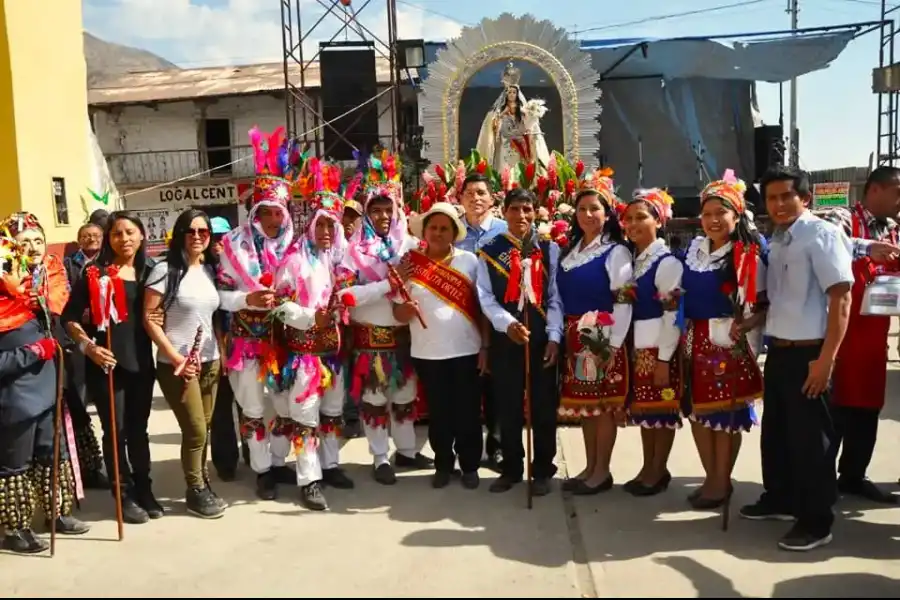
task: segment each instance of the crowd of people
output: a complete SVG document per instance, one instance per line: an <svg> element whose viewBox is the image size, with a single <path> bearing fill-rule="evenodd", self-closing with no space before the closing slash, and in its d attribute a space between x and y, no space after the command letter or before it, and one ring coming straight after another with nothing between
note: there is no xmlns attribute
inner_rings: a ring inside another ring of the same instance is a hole
<svg viewBox="0 0 900 600"><path fill-rule="evenodd" d="M478 488L485 460L499 472L489 492L506 493L529 475L534 497L553 492L558 420L581 422L587 461L583 471L561 483L565 493L590 496L613 488L610 464L619 431L638 428L644 465L622 488L636 498L664 493L670 482L669 457L677 430L688 423L705 472L705 481L687 500L697 510L713 510L728 502L742 434L758 424L755 403L764 400L761 434L764 494L739 512L747 519L794 519L779 546L802 552L830 542L837 489L885 503L895 499L866 479L885 387L887 318L860 315L861 292L876 273L898 261L895 217L900 211L900 169L873 170L861 204L816 217L810 210L810 181L804 172L781 167L766 173L759 186L775 234L767 241L748 218L744 183L730 171L702 189L700 235L674 253L663 237L675 200L661 187L620 194L609 171L564 164L555 153L550 165L518 165L513 173L492 173L484 161L464 163L450 186L429 184L418 215L404 205L399 159L387 153L370 156L367 167L347 181L340 166L299 152L296 142L251 130L257 174L245 224L234 228L193 208L178 215L164 260L147 257L144 223L128 210L95 216L78 231L79 250L64 260L47 253L42 226L31 213L12 214L0 226L4 284L0 293L0 512L5 548L22 554L44 551L48 543L31 529L37 505L59 534L84 534L89 528L73 514L84 487L111 489L126 523L139 524L165 515L153 492L148 424L156 381L179 425L187 511L201 518L223 517L228 503L213 491L207 466L210 457L221 479L234 479L241 448L261 499L274 500L281 486L297 487L299 501L310 510L327 510L325 487L347 491L355 485L341 467L339 435L365 435L372 458L372 478L382 485L395 485L397 468L433 469L432 486ZM423 454L413 429L421 408L427 410L431 459ZM536 223L548 209L571 219L548 230ZM96 406L103 434L98 443L85 406L88 397ZM527 413L534 452L528 466L522 432ZM764 374L756 362L764 342L768 353ZM865 386L850 373L866 368ZM841 442L840 478L834 467Z"/></svg>

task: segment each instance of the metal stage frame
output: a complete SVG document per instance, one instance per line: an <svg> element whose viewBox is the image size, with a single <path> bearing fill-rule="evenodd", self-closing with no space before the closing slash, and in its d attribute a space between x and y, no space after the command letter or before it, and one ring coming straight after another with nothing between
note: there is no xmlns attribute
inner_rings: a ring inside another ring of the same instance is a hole
<svg viewBox="0 0 900 600"><path fill-rule="evenodd" d="M399 70L397 64L397 0L362 0L358 3L350 0L279 0L281 7L285 93L285 107L286 125L290 136L314 146L321 156L327 156L332 149L323 147L322 130L327 127L352 147L346 136L359 121L350 119L342 131L327 123L323 117L318 94L309 94L310 90L319 88L320 79L317 75L310 86L309 70L314 67L318 73L318 60L323 50L335 47L367 47L376 49L376 61L380 56L388 61L390 74L389 82L379 82L380 86L389 85L390 92L385 94L389 100L379 112L379 121L388 110L391 116L390 149L396 152L399 148L398 110L400 102ZM384 6L387 40L382 39L358 19L373 4L376 10L365 14L377 12L377 6ZM327 40L320 42L318 50L310 57L305 56L304 43L316 38L325 21L333 24L336 19L342 24ZM324 8L325 13L314 17L313 8ZM304 29L306 21L312 23ZM382 134L378 140L388 137Z"/></svg>

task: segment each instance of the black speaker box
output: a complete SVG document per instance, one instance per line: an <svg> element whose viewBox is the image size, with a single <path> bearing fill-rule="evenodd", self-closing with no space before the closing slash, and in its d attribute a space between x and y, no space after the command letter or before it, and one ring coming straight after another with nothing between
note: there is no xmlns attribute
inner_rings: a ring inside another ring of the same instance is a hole
<svg viewBox="0 0 900 600"><path fill-rule="evenodd" d="M365 154L373 149L379 142L377 101L370 100L378 94L375 67L375 50L370 48L362 49L342 49L323 48L319 61L323 118L331 125L323 127L324 155L335 160L352 160L353 145ZM365 106L355 109L366 102Z"/></svg>

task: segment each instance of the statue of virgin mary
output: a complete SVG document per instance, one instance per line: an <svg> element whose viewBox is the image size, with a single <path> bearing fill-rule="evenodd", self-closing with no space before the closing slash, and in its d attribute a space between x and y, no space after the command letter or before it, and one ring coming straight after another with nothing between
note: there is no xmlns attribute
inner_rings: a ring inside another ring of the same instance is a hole
<svg viewBox="0 0 900 600"><path fill-rule="evenodd" d="M486 158L496 172L502 172L506 166L511 168L520 162L537 162L538 169L542 170L548 164L550 156L540 124L540 120L548 110L543 100L535 99L527 100L519 87L521 73L510 61L504 70L502 80L505 88L486 115L479 134L476 148L480 155Z"/></svg>

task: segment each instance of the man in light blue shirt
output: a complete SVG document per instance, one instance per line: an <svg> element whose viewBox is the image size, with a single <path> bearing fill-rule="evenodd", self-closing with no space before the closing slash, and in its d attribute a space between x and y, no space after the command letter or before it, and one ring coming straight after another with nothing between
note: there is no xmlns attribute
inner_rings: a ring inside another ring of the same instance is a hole
<svg viewBox="0 0 900 600"><path fill-rule="evenodd" d="M500 440L503 458L501 476L489 487L492 493L506 492L523 479L524 453L522 439L526 344L529 351L531 423L534 446L532 494L539 496L549 493L551 480L556 471L553 461L556 451L556 415L558 400L557 361L563 329L562 303L556 283L559 248L554 242L539 240L533 226L538 203L533 193L523 189L512 189L504 198L504 215L509 227L509 233L495 236L479 250L479 265L476 284L481 308L492 327L489 346L489 361L501 435ZM543 289L541 297L528 302L523 301L522 277L531 267L530 263L541 267L531 272L541 279L540 286L535 279L535 289Z"/></svg>
<svg viewBox="0 0 900 600"><path fill-rule="evenodd" d="M829 412L829 381L837 352L846 331L851 303L850 289L854 278L851 265L855 245L837 227L813 215L809 210L811 195L808 176L802 171L780 167L767 172L761 180L761 191L775 230L769 248L767 279L768 310L766 324L769 346L765 369L764 408L762 421L761 444L764 492L758 502L741 508L741 516L750 519L796 519L794 526L778 543L782 549L805 552L830 542L836 489L834 456L832 452L834 433Z"/></svg>
<svg viewBox="0 0 900 600"><path fill-rule="evenodd" d="M472 173L464 180L460 194L460 200L465 212L462 218L466 228L466 237L455 247L474 253L495 236L507 232L507 222L492 215L492 210L494 202L490 180L484 174ZM481 377L484 400L484 416L487 433L485 445L487 460L486 466L498 471L502 458L500 449L499 428L497 424L496 405L490 380L490 374L486 373Z"/></svg>

